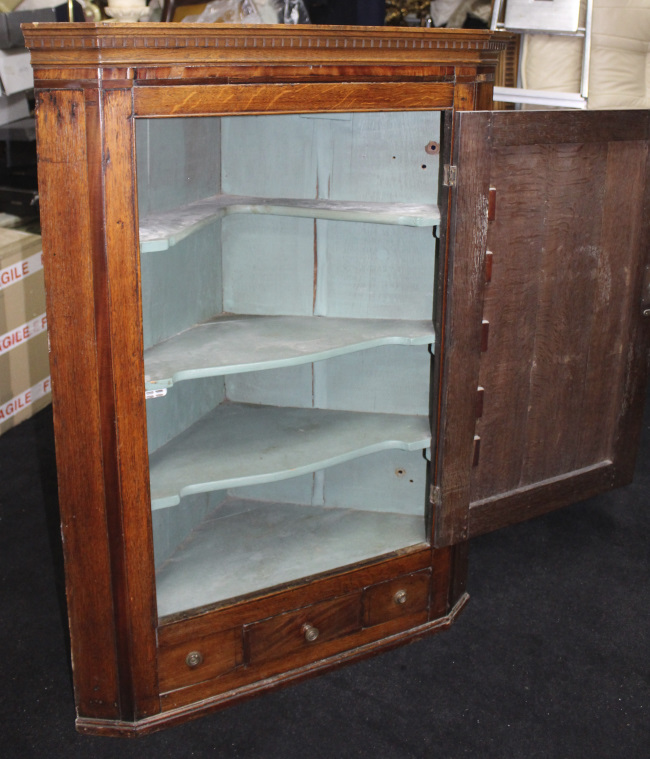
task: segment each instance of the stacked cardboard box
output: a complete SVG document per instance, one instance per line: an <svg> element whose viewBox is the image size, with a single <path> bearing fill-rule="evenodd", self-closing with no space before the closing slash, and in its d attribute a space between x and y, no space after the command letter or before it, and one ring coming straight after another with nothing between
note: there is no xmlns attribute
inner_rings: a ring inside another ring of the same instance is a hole
<svg viewBox="0 0 650 759"><path fill-rule="evenodd" d="M51 403L51 393L41 240L40 236L11 229L0 228L0 435Z"/></svg>

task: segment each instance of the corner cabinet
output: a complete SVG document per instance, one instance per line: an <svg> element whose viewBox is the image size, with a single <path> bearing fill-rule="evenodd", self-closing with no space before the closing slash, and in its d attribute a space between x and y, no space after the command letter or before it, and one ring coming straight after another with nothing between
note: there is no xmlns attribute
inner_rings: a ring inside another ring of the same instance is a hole
<svg viewBox="0 0 650 759"><path fill-rule="evenodd" d="M48 300L57 456L78 728L86 732L138 735L448 627L464 606L468 538L630 480L639 431L648 353L648 113L490 113L493 71L504 42L487 32L321 27L249 27L172 24L38 24L24 28L35 71L41 212Z"/></svg>

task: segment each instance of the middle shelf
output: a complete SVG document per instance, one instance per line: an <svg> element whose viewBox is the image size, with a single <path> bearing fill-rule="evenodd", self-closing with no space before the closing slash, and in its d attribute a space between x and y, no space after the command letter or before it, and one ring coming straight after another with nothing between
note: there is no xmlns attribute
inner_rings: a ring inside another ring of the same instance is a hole
<svg viewBox="0 0 650 759"><path fill-rule="evenodd" d="M218 407L150 456L151 501L153 510L178 505L182 496L242 486L273 482L309 473L379 451L391 449L410 451L427 449L432 442L428 417L318 409L226 403Z"/></svg>
<svg viewBox="0 0 650 759"><path fill-rule="evenodd" d="M413 321L390 319L352 319L306 316L267 316L227 315L195 326L145 351L145 390L153 390L169 387L179 381L298 365L390 344L413 345L435 345L435 335L431 321Z"/></svg>
<svg viewBox="0 0 650 759"><path fill-rule="evenodd" d="M141 219L140 232L140 246L142 252L157 252L166 250L175 245L189 235L218 219L231 214L258 214L300 217L318 219L420 227L439 225L441 217L438 207L432 204L395 203L318 199L272 198L218 194L160 213L152 213Z"/></svg>

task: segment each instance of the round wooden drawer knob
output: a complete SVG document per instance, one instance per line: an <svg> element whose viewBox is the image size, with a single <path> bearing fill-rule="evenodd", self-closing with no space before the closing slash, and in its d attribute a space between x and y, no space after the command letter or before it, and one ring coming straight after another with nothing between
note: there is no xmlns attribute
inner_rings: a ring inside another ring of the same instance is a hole
<svg viewBox="0 0 650 759"><path fill-rule="evenodd" d="M304 635L306 641L310 643L316 641L319 636L319 630L315 627L309 624L305 623L301 629Z"/></svg>
<svg viewBox="0 0 650 759"><path fill-rule="evenodd" d="M400 589L394 594L393 599L394 603L398 605L404 605L407 601L407 593L405 589Z"/></svg>
<svg viewBox="0 0 650 759"><path fill-rule="evenodd" d="M198 651L191 651L186 657L186 662L187 666L191 668L195 668L202 664L203 660L203 655Z"/></svg>

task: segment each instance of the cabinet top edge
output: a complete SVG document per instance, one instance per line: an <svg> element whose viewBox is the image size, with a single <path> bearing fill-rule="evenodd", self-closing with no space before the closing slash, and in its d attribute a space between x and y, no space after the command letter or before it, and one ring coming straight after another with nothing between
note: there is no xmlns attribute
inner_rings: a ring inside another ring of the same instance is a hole
<svg viewBox="0 0 650 759"><path fill-rule="evenodd" d="M162 59L184 65L207 61L248 64L328 63L346 61L354 64L399 62L444 63L467 63L468 56L477 62L490 61L507 43L509 35L482 30L300 25L222 25L171 23L100 23L35 23L22 25L25 41L35 65L86 65L90 62L108 65L122 64L147 65Z"/></svg>

